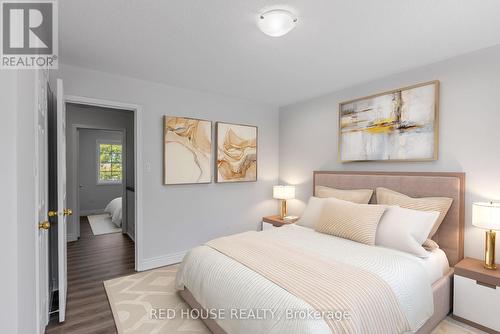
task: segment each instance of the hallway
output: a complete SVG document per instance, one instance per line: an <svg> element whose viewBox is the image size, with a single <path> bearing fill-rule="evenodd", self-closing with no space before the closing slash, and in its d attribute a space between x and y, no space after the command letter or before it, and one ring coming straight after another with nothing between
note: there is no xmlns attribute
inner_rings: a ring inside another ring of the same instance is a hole
<svg viewBox="0 0 500 334"><path fill-rule="evenodd" d="M116 277L134 274L134 242L126 235L121 233L93 236L87 217L80 217L81 237L78 241L68 243L68 287L66 321L60 325L56 319L52 319L46 329L46 334L60 334L64 333L79 334L100 334L116 333L115 325L104 287L102 282Z"/></svg>

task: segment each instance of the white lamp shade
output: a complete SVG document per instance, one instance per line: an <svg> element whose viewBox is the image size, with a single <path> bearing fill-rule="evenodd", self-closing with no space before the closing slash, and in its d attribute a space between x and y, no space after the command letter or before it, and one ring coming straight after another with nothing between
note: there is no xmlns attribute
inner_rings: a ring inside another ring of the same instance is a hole
<svg viewBox="0 0 500 334"><path fill-rule="evenodd" d="M291 199L295 198L295 187L293 186L288 186L276 185L278 186L273 186L273 198L278 199L282 199L284 200Z"/></svg>
<svg viewBox="0 0 500 334"><path fill-rule="evenodd" d="M500 203L475 202L477 203L473 203L472 218L472 224L477 227L490 230L500 230Z"/></svg>
<svg viewBox="0 0 500 334"><path fill-rule="evenodd" d="M273 37L279 37L284 35L291 31L295 26L298 18L289 11L281 9L276 9L264 13L259 16L257 23L260 30L266 34Z"/></svg>

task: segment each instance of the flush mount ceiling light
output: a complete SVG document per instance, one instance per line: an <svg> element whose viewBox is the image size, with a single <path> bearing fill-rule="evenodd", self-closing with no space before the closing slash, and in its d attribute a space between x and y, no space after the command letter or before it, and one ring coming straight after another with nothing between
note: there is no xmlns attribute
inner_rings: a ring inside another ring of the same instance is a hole
<svg viewBox="0 0 500 334"><path fill-rule="evenodd" d="M262 13L259 17L257 24L260 30L266 34L273 37L279 37L284 35L291 31L296 25L297 18L294 14L287 10L281 9L275 9Z"/></svg>

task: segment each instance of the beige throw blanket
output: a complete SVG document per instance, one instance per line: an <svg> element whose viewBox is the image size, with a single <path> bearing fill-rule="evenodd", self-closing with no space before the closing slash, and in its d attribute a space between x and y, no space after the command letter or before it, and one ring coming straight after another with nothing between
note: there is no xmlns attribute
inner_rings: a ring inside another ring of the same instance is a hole
<svg viewBox="0 0 500 334"><path fill-rule="evenodd" d="M374 274L365 270L338 262L311 251L294 247L286 242L273 239L269 234L253 232L248 232L218 239L207 242L208 246L241 263L309 304L321 314L333 333L378 333L383 334L402 333L410 330L410 326L393 292L386 282ZM339 319L338 313L344 315Z"/></svg>

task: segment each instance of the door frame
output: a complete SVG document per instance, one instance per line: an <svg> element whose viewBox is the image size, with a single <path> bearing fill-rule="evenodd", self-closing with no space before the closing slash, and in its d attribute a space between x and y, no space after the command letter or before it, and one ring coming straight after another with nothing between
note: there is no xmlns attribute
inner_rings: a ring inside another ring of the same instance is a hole
<svg viewBox="0 0 500 334"><path fill-rule="evenodd" d="M74 216L78 217L74 220L76 228L76 235L72 235L67 241L76 241L80 236L80 220L77 218L80 216L80 194L79 187L80 183L79 164L79 153L80 147L79 130L97 130L118 132L122 134L122 145L124 154L122 156L122 175L123 173L122 182L122 206L126 209L126 204L123 206L125 200L127 181L127 156L126 151L127 147L126 142L126 138L127 132L125 128L115 127L106 127L82 124L73 124L71 129L72 143L73 143L71 159L73 163L72 165L71 176L75 183L73 189L71 189L73 196L73 202L70 206L73 208ZM125 215L125 224L122 224L122 229L128 223Z"/></svg>
<svg viewBox="0 0 500 334"><path fill-rule="evenodd" d="M135 255L135 271L142 271L141 267L143 250L142 234L143 220L143 207L142 203L143 193L142 187L143 183L142 178L143 173L142 166L142 118L143 109L141 105L109 100L99 99L92 98L74 95L65 95L65 103L71 103L106 108L132 111L134 114L134 160L135 196L135 233L134 237Z"/></svg>

